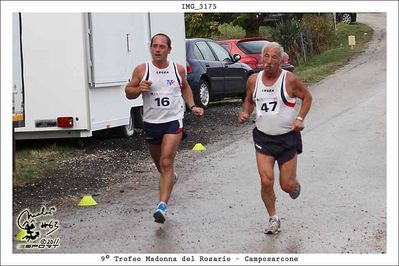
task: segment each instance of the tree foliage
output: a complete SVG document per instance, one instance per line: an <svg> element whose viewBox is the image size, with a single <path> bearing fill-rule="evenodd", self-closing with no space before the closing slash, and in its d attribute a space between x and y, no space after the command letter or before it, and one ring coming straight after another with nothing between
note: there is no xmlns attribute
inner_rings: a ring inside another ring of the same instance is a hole
<svg viewBox="0 0 399 266"><path fill-rule="evenodd" d="M246 33L245 37L259 36L259 27L264 24L264 20L267 14L265 13L186 13L185 16L186 36L189 38L198 37L210 37L218 34L218 26L225 24L229 24L233 26L240 26L245 29Z"/></svg>
<svg viewBox="0 0 399 266"><path fill-rule="evenodd" d="M186 14L185 15L185 19L186 37L189 38L197 37L208 38L214 33L218 31L217 27L217 23L214 19L214 14L210 13L188 13Z"/></svg>

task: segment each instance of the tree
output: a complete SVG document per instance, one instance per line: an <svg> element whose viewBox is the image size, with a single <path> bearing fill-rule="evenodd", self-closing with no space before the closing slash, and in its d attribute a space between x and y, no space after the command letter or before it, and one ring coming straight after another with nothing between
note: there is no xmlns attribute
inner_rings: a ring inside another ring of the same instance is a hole
<svg viewBox="0 0 399 266"><path fill-rule="evenodd" d="M185 19L186 37L189 38L198 37L202 37L206 38L211 36L213 32L214 33L218 31L217 25L217 21L215 21L214 16L214 14L210 13L186 13L185 15Z"/></svg>
<svg viewBox="0 0 399 266"><path fill-rule="evenodd" d="M234 18L232 21L233 25L239 25L245 29L246 31L246 37L254 37L259 36L259 27L264 24L263 23L266 13L240 13L236 14L232 14L236 16Z"/></svg>
<svg viewBox="0 0 399 266"><path fill-rule="evenodd" d="M264 13L185 13L186 37L208 37L214 34L218 31L218 26L225 23L240 26L246 30L246 37L255 36L259 36L259 26L263 25L264 18L268 14Z"/></svg>

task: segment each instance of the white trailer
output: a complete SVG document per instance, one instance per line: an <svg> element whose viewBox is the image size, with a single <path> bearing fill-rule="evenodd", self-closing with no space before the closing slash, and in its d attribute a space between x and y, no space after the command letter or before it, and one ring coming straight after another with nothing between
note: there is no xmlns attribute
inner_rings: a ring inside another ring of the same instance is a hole
<svg viewBox="0 0 399 266"><path fill-rule="evenodd" d="M172 40L172 51L169 58L182 65L186 65L184 13L179 13L15 13L13 21L14 41L13 65L14 71L14 104L24 108L15 108L14 120L24 119L24 126L15 128L15 139L23 139L89 137L96 131L118 127L127 137L134 133L134 124L139 125L142 121L142 99L128 100L125 96L124 87L131 77L133 69L136 65L150 60L149 43L152 35L162 32L170 36Z"/></svg>

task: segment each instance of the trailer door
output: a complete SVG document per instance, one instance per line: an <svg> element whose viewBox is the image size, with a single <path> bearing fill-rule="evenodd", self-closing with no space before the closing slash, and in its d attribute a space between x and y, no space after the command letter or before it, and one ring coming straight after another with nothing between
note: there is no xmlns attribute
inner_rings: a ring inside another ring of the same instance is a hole
<svg viewBox="0 0 399 266"><path fill-rule="evenodd" d="M130 77L132 69L132 30L134 23L134 14L130 13L89 13L88 17L89 29L90 56L91 66L91 85L94 87L99 87L120 85L126 83Z"/></svg>

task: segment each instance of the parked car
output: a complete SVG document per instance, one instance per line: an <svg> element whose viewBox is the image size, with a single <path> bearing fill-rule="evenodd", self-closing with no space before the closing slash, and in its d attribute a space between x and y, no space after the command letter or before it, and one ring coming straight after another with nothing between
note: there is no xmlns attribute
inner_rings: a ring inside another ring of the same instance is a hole
<svg viewBox="0 0 399 266"><path fill-rule="evenodd" d="M357 13L336 13L336 21L345 23L346 24L350 24L356 22L357 17Z"/></svg>
<svg viewBox="0 0 399 266"><path fill-rule="evenodd" d="M194 38L192 39L186 39L187 76L188 82L193 92L194 100L196 105L206 108L211 100L229 97L245 97L247 79L254 72L249 66L239 61L241 57L237 54L232 55L216 42L210 39L200 38Z"/></svg>
<svg viewBox="0 0 399 266"><path fill-rule="evenodd" d="M266 38L260 37L255 37L251 38L233 39L225 40L221 40L217 42L222 45L226 50L233 54L238 54L242 57L240 61L248 65L256 72L263 70L263 66L261 60L261 56L262 48L269 42ZM284 52L283 61L281 67L283 69L293 72L294 68L287 53Z"/></svg>

